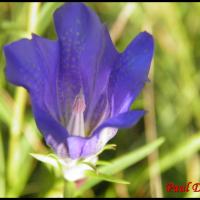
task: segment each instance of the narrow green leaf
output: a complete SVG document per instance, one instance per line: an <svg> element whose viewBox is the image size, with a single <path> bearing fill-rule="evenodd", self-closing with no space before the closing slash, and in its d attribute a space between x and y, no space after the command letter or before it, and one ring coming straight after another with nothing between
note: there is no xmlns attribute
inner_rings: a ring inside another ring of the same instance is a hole
<svg viewBox="0 0 200 200"><path fill-rule="evenodd" d="M163 172L169 169L179 163L185 160L193 154L199 151L200 149L200 133L198 133L189 138L188 139L181 142L162 157L159 162L161 172ZM133 188L135 188L139 187L144 184L145 181L149 178L148 167L147 167L141 171L139 169L134 173L134 177L136 181L133 184Z"/></svg>
<svg viewBox="0 0 200 200"><path fill-rule="evenodd" d="M195 134L195 135L191 137L186 140L185 140L180 144L173 149L164 156L160 161L161 170L164 171L168 169L176 164L181 161L184 160L190 156L194 153L200 150L200 132L199 134Z"/></svg>
<svg viewBox="0 0 200 200"><path fill-rule="evenodd" d="M4 154L3 141L2 134L0 131L0 198L6 197L5 196L5 188L6 190L5 185L5 159Z"/></svg>
<svg viewBox="0 0 200 200"><path fill-rule="evenodd" d="M33 151L30 146L28 142L24 136L21 140L18 141L17 145L15 144L16 150L15 148L15 153L13 161L12 171L9 171L9 177L12 178L12 182L11 180L7 183L9 183L7 187L6 193L6 197L19 197L23 191L31 174L33 169L34 169L34 163L32 158L29 154L30 151Z"/></svg>
<svg viewBox="0 0 200 200"><path fill-rule="evenodd" d="M44 4L40 11L38 18L36 32L38 34L43 34L44 32L50 24L52 22L53 18L53 16L52 18L53 13L56 9L57 8L63 4L64 3L58 2L47 2L49 3L44 3Z"/></svg>
<svg viewBox="0 0 200 200"><path fill-rule="evenodd" d="M117 173L129 167L134 164L143 159L150 154L156 149L163 144L164 140L164 138L159 138L159 139L152 143L146 145L134 151L119 158L113 160L110 165L106 166L104 166L98 169L99 173L107 174L112 175ZM101 182L101 180L96 178L89 178L83 186L79 188L79 190L75 193L75 197L80 195L81 194L85 191L89 189L100 182Z"/></svg>
<svg viewBox="0 0 200 200"><path fill-rule="evenodd" d="M141 160L152 152L162 144L163 144L164 140L164 138L159 138L159 139L152 143L148 144L141 148L123 156L119 158L114 160L115 161L111 161L112 163L111 165L104 167L101 168L101 172L104 173L106 173L113 174L121 171L132 165Z"/></svg>
<svg viewBox="0 0 200 200"><path fill-rule="evenodd" d="M129 182L124 180L115 178L106 174L98 173L96 173L92 171L87 170L89 171L86 171L85 173L87 176L96 178L101 180L102 181L104 180L110 182L124 184L130 184Z"/></svg>
<svg viewBox="0 0 200 200"><path fill-rule="evenodd" d="M107 161L102 160L98 160L96 164L98 167L98 165L105 166L112 164L111 163Z"/></svg>
<svg viewBox="0 0 200 200"><path fill-rule="evenodd" d="M0 88L0 97L1 95L0 102L0 114L1 112L0 118L3 122L9 125L10 123L11 117L9 116L12 116L12 110L13 106L12 102L13 103L5 91Z"/></svg>

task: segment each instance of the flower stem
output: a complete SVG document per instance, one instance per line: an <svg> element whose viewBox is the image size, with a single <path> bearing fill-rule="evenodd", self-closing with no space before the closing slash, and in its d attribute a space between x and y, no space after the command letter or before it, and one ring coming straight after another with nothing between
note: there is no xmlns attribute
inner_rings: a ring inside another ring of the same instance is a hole
<svg viewBox="0 0 200 200"><path fill-rule="evenodd" d="M145 124L145 131L146 141L149 143L155 141L157 138L156 122L155 115L155 107L154 96L153 77L153 64L152 64L150 72L150 79L152 82L146 85L144 89L144 99L145 109L148 110L148 114L146 114L144 118ZM150 184L151 196L154 197L159 197L159 198L163 197L162 184L160 173L159 158L159 153L157 149L155 151L151 153L148 157L149 168Z"/></svg>
<svg viewBox="0 0 200 200"><path fill-rule="evenodd" d="M65 198L69 198L74 196L74 192L76 188L75 183L74 182L68 181L65 179L64 180L64 186L63 197Z"/></svg>
<svg viewBox="0 0 200 200"><path fill-rule="evenodd" d="M15 96L15 99L13 115L11 123L10 132L9 150L8 161L8 184L10 188L14 188L15 182L16 181L13 181L17 175L17 168L15 163L17 162L19 154L19 148L20 142L19 144L20 137L22 130L23 123L24 119L24 113L27 99L27 95L26 91L22 88L17 88Z"/></svg>
<svg viewBox="0 0 200 200"><path fill-rule="evenodd" d="M137 5L136 3L130 2L132 3L128 3L124 5L121 11L116 20L112 26L109 32L110 32L110 33L113 43L116 43L120 38L126 26L134 11Z"/></svg>
<svg viewBox="0 0 200 200"><path fill-rule="evenodd" d="M75 193L76 189L77 190L85 183L86 179L84 178L85 179L81 179L74 182L70 181L66 181L68 180L64 179L64 186L63 197L67 198L74 197Z"/></svg>
<svg viewBox="0 0 200 200"><path fill-rule="evenodd" d="M5 179L5 161L4 152L3 143L3 139L2 134L0 129L0 162L1 160L0 169L0 198L4 197L5 195L6 188Z"/></svg>
<svg viewBox="0 0 200 200"><path fill-rule="evenodd" d="M13 181L18 179L18 170L20 170L20 166L16 166L16 164L25 164L23 163L18 163L18 161L20 154L20 139L23 128L24 120L24 115L27 101L28 97L26 90L20 87L16 89L14 100L15 98L13 112L10 128L9 153L8 151L8 178L7 176L8 181L8 185L11 190L10 191L9 190L7 195L10 196L14 196L15 192L15 185L16 183L17 182ZM32 3L29 3L29 18L27 26L26 37L30 37L31 33L32 32L33 32L36 27L37 17L37 12L40 5L40 3L34 3L36 2Z"/></svg>

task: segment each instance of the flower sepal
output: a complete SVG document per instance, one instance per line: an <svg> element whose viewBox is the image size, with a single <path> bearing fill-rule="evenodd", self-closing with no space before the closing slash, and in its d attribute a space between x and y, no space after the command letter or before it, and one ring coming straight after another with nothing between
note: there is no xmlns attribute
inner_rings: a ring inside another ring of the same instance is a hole
<svg viewBox="0 0 200 200"><path fill-rule="evenodd" d="M44 163L49 169L53 169L53 172L54 170L56 176L61 176L62 174L62 166L60 162L59 161L58 157L54 154L51 153L47 154L42 154L30 153L31 156L37 160Z"/></svg>
<svg viewBox="0 0 200 200"><path fill-rule="evenodd" d="M39 161L44 163L46 166L54 171L56 176L61 177L63 176L66 180L71 181L76 181L81 179L86 178L85 171L96 171L96 164L98 159L97 156L93 156L88 158L82 159L75 159L73 160L69 158L64 158L66 159L60 158L56 155L51 153L49 154L41 154L31 153L30 155Z"/></svg>
<svg viewBox="0 0 200 200"><path fill-rule="evenodd" d="M115 144L106 144L96 155L98 156L99 155L105 151L108 150L116 150L117 145Z"/></svg>
<svg viewBox="0 0 200 200"><path fill-rule="evenodd" d="M104 146L104 148L95 155L85 158L77 159L65 158L61 158L56 155L51 153L47 154L41 154L31 153L30 155L39 161L45 163L47 167L53 169L57 177L63 177L68 181L76 181L89 177L95 177L106 181L122 183L127 184L127 182L125 181L120 180L98 172L98 166L107 165L111 163L103 160L98 160L98 157L103 151L108 150L115 150L117 145L113 144L108 144Z"/></svg>

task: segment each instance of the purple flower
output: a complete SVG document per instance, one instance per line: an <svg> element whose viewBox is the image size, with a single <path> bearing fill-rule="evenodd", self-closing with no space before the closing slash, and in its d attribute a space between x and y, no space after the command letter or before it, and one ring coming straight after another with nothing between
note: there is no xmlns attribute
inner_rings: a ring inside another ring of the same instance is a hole
<svg viewBox="0 0 200 200"><path fill-rule="evenodd" d="M54 18L55 27L58 39L54 41L43 38L34 34L32 35L32 39L22 39L5 46L4 51L6 59L6 75L8 80L14 84L26 88L30 95L31 99L33 112L38 128L43 134L47 143L56 153L59 157L72 159L85 158L97 154L116 133L119 128L127 128L133 126L144 114L144 110L130 110L130 106L138 95L148 79L148 73L153 54L154 46L152 37L149 33L145 32L140 33L130 44L123 53L117 52L110 38L107 28L102 24L97 16L92 10L81 3L66 3L54 12Z"/></svg>

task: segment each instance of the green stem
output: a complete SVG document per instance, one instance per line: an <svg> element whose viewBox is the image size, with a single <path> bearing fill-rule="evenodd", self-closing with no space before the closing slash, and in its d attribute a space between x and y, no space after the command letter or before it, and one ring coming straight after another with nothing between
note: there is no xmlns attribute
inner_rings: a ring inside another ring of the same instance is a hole
<svg viewBox="0 0 200 200"><path fill-rule="evenodd" d="M64 179L64 186L63 197L65 198L69 198L74 196L74 192L76 187L74 182L71 182Z"/></svg>
<svg viewBox="0 0 200 200"><path fill-rule="evenodd" d="M15 186L16 182L13 180L17 180L18 174L18 170L20 170L20 166L15 166L18 164L25 164L23 163L19 163L17 162L20 155L20 150L19 152L20 146L20 142L21 134L23 129L24 121L24 116L28 97L27 93L24 88L19 87L21 88L17 88L15 95L15 99L12 118L11 122L10 131L9 149L8 156L8 171L7 178L9 189L7 196L15 196ZM28 4L30 5L29 10L29 18L27 26L27 30L26 37L29 37L31 32L33 32L36 26L37 22L37 13L40 3L34 3L36 2Z"/></svg>
<svg viewBox="0 0 200 200"><path fill-rule="evenodd" d="M5 161L4 152L3 141L2 134L0 131L0 162L1 160L0 169L0 198L5 197L5 192L6 188L5 181Z"/></svg>
<svg viewBox="0 0 200 200"><path fill-rule="evenodd" d="M15 99L14 107L13 116L11 124L10 133L9 149L8 160L8 185L10 188L14 187L15 183L13 180L16 180L13 178L17 176L17 169L16 164L15 164L18 158L19 147L20 143L19 144L20 137L22 130L23 123L24 119L24 115L27 99L27 95L26 91L22 88L17 88Z"/></svg>
<svg viewBox="0 0 200 200"><path fill-rule="evenodd" d="M144 91L144 99L145 109L148 110L148 114L146 114L144 118L145 124L145 135L147 143L150 143L157 140L157 131L156 126L155 109L154 94L153 79L153 64L152 64L150 72L150 79L152 83L145 86ZM163 197L162 184L160 172L159 159L159 152L157 148L155 151L151 153L148 157L150 185L151 196L154 197Z"/></svg>

